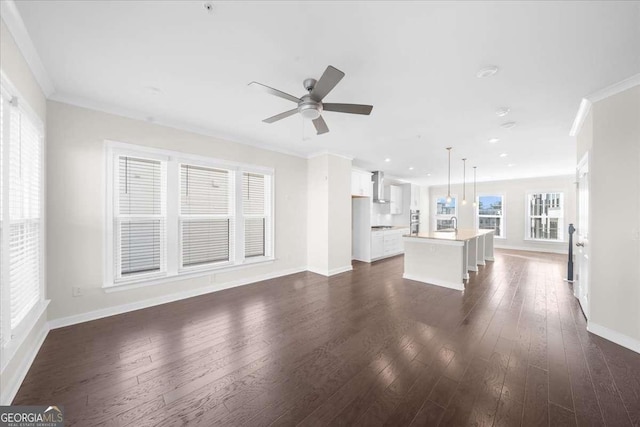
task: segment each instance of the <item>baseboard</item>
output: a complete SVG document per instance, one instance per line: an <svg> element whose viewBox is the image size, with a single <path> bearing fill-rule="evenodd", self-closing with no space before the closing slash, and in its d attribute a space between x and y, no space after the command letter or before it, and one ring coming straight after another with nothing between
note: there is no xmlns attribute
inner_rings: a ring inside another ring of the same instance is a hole
<svg viewBox="0 0 640 427"><path fill-rule="evenodd" d="M569 250L563 249L548 248L532 247L520 246L504 245L494 244L494 248L499 249L526 251L534 252L562 254L567 255ZM493 259L490 260L493 261Z"/></svg>
<svg viewBox="0 0 640 427"><path fill-rule="evenodd" d="M447 282L442 280L425 277L418 276L404 273L402 277L406 279L422 282L429 284L448 288L456 290L464 290L464 284L462 283Z"/></svg>
<svg viewBox="0 0 640 427"><path fill-rule="evenodd" d="M324 276L328 277L345 272L353 270L353 269L352 265L347 265L345 266L336 268L329 270L324 269L310 266L307 267L307 271Z"/></svg>
<svg viewBox="0 0 640 427"><path fill-rule="evenodd" d="M21 360L20 364L7 383L7 386L2 389L0 395L0 405L10 405L15 397L30 368L47 336L50 329L47 322L43 322L43 325L35 341L35 345L29 350L26 357ZM9 373L5 371L2 375L6 375Z"/></svg>
<svg viewBox="0 0 640 427"><path fill-rule="evenodd" d="M223 283L218 283L208 286L186 291L174 293L140 301L135 302L65 317L49 320L49 326L51 329L55 329L120 314L176 301L223 290L235 287L242 286L258 282L297 273L307 271L307 267L299 267L265 274Z"/></svg>
<svg viewBox="0 0 640 427"><path fill-rule="evenodd" d="M598 324L588 321L587 324L587 330L592 333L615 343L633 351L640 354L640 341Z"/></svg>

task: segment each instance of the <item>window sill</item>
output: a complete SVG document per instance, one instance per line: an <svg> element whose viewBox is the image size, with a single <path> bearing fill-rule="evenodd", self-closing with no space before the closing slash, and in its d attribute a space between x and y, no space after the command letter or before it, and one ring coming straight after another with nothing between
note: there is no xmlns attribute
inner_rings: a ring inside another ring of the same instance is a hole
<svg viewBox="0 0 640 427"><path fill-rule="evenodd" d="M206 276L233 271L256 265L270 264L278 260L273 257L260 257L262 258L246 261L241 264L227 265L227 266L180 273L168 276L149 278L123 283L111 284L105 284L101 287L105 293L109 293L130 290L138 288L157 285Z"/></svg>
<svg viewBox="0 0 640 427"><path fill-rule="evenodd" d="M0 372L3 372L8 362L12 359L16 352L24 342L35 326L38 320L45 312L51 300L42 300L33 307L28 314L17 326L11 333L11 339L5 343L2 349L2 363L0 367Z"/></svg>
<svg viewBox="0 0 640 427"><path fill-rule="evenodd" d="M540 239L524 238L524 241L536 242L545 243L553 243L551 244L565 243L565 241L563 240L558 240Z"/></svg>

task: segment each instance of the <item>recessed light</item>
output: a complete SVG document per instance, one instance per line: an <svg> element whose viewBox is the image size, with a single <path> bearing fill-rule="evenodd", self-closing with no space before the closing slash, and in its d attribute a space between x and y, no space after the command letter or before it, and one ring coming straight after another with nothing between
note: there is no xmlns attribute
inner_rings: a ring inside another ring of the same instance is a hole
<svg viewBox="0 0 640 427"><path fill-rule="evenodd" d="M431 173L427 173L427 176L431 176Z"/></svg>
<svg viewBox="0 0 640 427"><path fill-rule="evenodd" d="M505 158L503 157L507 157L508 154L506 153L502 153L501 152L500 157Z"/></svg>
<svg viewBox="0 0 640 427"><path fill-rule="evenodd" d="M386 158L385 161L385 162L389 162L392 160L390 158Z"/></svg>
<svg viewBox="0 0 640 427"><path fill-rule="evenodd" d="M479 78L484 78L489 77L495 75L498 71L498 67L496 66L488 66L480 69L475 75Z"/></svg>
<svg viewBox="0 0 640 427"><path fill-rule="evenodd" d="M507 167L512 167L516 165L512 163L511 163L507 165L509 166Z"/></svg>
<svg viewBox="0 0 640 427"><path fill-rule="evenodd" d="M510 110L510 108L506 107L502 107L504 108L500 108L494 113L499 117L503 117L509 114Z"/></svg>
<svg viewBox="0 0 640 427"><path fill-rule="evenodd" d="M505 129L510 129L516 126L516 122L506 122L502 124L501 123L501 127Z"/></svg>
<svg viewBox="0 0 640 427"><path fill-rule="evenodd" d="M409 167L409 170L414 170L414 167Z"/></svg>
<svg viewBox="0 0 640 427"><path fill-rule="evenodd" d="M501 140L498 138L493 137L495 138L490 138L488 141L488 142L493 144L498 142Z"/></svg>

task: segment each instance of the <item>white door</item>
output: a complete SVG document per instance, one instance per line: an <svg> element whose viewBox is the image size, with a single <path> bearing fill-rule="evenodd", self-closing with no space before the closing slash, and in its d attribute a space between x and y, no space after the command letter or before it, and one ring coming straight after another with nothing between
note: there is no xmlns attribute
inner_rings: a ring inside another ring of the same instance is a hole
<svg viewBox="0 0 640 427"><path fill-rule="evenodd" d="M590 253L589 242L589 183L588 152L580 162L577 169L578 187L577 191L578 205L577 225L575 239L578 269L578 275L574 284L574 294L578 298L585 316L589 319L589 257Z"/></svg>

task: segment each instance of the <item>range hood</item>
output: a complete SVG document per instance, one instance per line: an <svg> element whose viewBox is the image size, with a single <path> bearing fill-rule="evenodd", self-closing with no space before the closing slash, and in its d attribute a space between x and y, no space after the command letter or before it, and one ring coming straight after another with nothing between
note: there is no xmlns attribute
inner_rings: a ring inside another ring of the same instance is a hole
<svg viewBox="0 0 640 427"><path fill-rule="evenodd" d="M384 198L384 172L380 171L374 171L372 176L373 184L373 203L387 203L390 201Z"/></svg>

